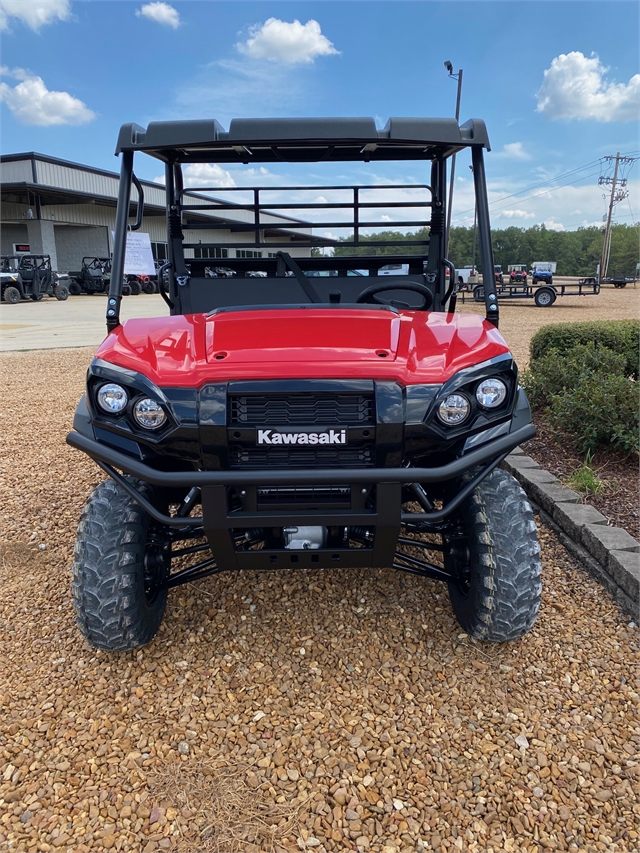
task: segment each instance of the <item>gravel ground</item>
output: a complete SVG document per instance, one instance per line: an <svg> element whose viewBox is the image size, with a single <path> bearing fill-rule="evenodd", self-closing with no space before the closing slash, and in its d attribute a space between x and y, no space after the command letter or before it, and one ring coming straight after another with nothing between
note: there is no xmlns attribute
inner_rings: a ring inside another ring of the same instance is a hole
<svg viewBox="0 0 640 853"><path fill-rule="evenodd" d="M417 851L639 851L640 730L635 675L640 657L637 628L623 618L608 595L571 560L548 529L540 528L545 586L541 615L531 633L516 643L488 647L470 640L454 621L445 589L436 583L384 570L257 574L215 577L170 593L167 615L156 641L138 652L112 655L87 647L75 626L69 588L70 555L82 502L102 475L88 459L64 445L91 350L7 354L1 357L6 426L3 453L3 590L0 629L0 849L10 851L295 851L302 850Z"/></svg>

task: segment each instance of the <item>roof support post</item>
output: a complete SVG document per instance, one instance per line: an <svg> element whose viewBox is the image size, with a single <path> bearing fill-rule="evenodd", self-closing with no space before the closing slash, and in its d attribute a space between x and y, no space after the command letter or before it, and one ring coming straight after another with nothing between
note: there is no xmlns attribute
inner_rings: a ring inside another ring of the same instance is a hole
<svg viewBox="0 0 640 853"><path fill-rule="evenodd" d="M499 320L499 310L495 284L494 262L491 238L488 202L483 152L481 146L472 146L471 150L479 236L483 273L483 282L486 312L486 318L498 328Z"/></svg>
<svg viewBox="0 0 640 853"><path fill-rule="evenodd" d="M446 161L443 157L432 161L431 171L432 204L431 211L429 245L426 274L428 283L434 290L434 301L433 310L438 311L444 310L443 297L445 293L445 268L442 262L445 256L444 251L446 219Z"/></svg>
<svg viewBox="0 0 640 853"><path fill-rule="evenodd" d="M122 159L116 217L112 267L109 294L107 302L106 324L109 333L120 325L119 317L124 273L132 177L133 169L133 151L124 150L122 154Z"/></svg>

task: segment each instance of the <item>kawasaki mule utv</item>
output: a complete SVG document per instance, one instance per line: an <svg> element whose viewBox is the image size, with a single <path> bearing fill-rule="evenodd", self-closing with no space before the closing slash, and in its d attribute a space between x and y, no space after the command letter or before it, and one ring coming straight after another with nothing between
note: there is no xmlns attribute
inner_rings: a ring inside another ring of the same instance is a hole
<svg viewBox="0 0 640 853"><path fill-rule="evenodd" d="M84 293L91 295L104 293L109 290L111 265L111 259L107 257L83 256L81 270L68 272L72 282L69 287L70 294L75 296Z"/></svg>
<svg viewBox="0 0 640 853"><path fill-rule="evenodd" d="M9 277L3 276L2 300L10 304L17 304L21 299L39 301L46 295L53 297L60 301L64 301L68 298L70 278L66 272L57 272L52 269L50 255L22 254L20 255L3 255L1 259L1 268L3 273L8 273Z"/></svg>
<svg viewBox="0 0 640 853"><path fill-rule="evenodd" d="M79 628L93 646L115 652L147 644L159 630L169 589L219 573L246 570L388 567L445 582L461 628L477 639L498 642L520 638L535 622L541 594L541 563L532 509L517 482L498 466L507 454L536 433L512 355L497 329L499 309L492 275L485 283L485 317L456 313L455 270L446 256L445 214L448 157L471 149L483 270L494 270L483 151L490 147L484 122L392 117L382 131L370 118L232 120L228 131L210 120L123 125L115 152L122 156L111 284L107 302L107 336L91 365L68 444L90 455L108 476L87 500L79 525L73 569L73 595ZM144 199L133 169L134 152L142 152L165 163L168 260L157 273L169 317L120 321L126 230L140 226ZM378 171L423 172L423 183L235 189L185 188L182 167L192 164L314 164L312 169L343 163L373 163ZM378 275L383 232L390 220L406 234L406 243L383 260L409 269L400 277ZM206 237L223 223L230 233L224 264L236 274L230 279L206 276L209 255L221 247ZM132 181L138 189L138 217L131 226L128 220ZM340 249L331 257L310 250L332 243Z"/></svg>

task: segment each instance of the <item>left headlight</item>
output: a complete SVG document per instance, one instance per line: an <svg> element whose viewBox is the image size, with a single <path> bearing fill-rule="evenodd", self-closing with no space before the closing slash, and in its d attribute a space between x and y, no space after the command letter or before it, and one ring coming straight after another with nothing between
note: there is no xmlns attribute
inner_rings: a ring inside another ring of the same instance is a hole
<svg viewBox="0 0 640 853"><path fill-rule="evenodd" d="M136 403L133 409L133 414L137 423L144 428L154 430L163 426L167 419L166 413L160 404L156 401L150 398L143 398Z"/></svg>
<svg viewBox="0 0 640 853"><path fill-rule="evenodd" d="M476 390L476 398L479 405L484 408L496 408L504 402L507 396L507 387L502 380L495 378L488 378L481 381Z"/></svg>

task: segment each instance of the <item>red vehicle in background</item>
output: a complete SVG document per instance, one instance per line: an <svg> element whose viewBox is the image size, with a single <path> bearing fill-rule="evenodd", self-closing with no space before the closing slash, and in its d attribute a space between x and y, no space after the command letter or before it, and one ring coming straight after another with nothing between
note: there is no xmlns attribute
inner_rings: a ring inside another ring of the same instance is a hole
<svg viewBox="0 0 640 853"><path fill-rule="evenodd" d="M521 283L527 285L527 266L519 264L517 265L509 265L508 270L511 284Z"/></svg>

